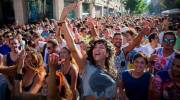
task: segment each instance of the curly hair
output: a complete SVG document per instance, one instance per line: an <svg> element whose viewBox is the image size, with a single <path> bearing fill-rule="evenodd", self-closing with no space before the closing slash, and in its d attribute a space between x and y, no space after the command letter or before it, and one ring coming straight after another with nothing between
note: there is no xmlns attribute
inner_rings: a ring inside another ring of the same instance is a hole
<svg viewBox="0 0 180 100"><path fill-rule="evenodd" d="M89 44L89 46L87 50L87 60L91 62L92 64L96 65L95 61L93 57L93 53L92 52L96 45L97 44L104 44L104 45L106 48L106 50L109 55L110 56L106 57L105 64L105 70L114 78L118 77L117 76L117 72L114 67L114 63L115 51L114 47L110 42L105 40L106 39L97 39L99 40L91 41Z"/></svg>

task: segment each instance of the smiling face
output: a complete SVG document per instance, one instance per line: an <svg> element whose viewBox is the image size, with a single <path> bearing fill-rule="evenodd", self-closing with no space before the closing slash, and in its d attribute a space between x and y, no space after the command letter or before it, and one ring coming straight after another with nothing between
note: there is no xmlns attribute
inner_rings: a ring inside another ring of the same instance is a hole
<svg viewBox="0 0 180 100"><path fill-rule="evenodd" d="M147 63L144 57L143 56L139 56L135 58L133 64L134 62L135 68L134 70L139 73L143 73L146 67Z"/></svg>
<svg viewBox="0 0 180 100"><path fill-rule="evenodd" d="M94 61L96 62L101 61L99 62L104 61L107 59L105 58L109 56L108 55L105 45L102 43L96 43L94 48L92 52L93 54Z"/></svg>
<svg viewBox="0 0 180 100"><path fill-rule="evenodd" d="M11 39L10 42L10 47L12 51L17 51L19 46L19 43L17 39Z"/></svg>
<svg viewBox="0 0 180 100"><path fill-rule="evenodd" d="M172 34L168 34L164 35L162 45L165 49L173 49L173 48L175 44L175 36L173 34L172 36L173 32Z"/></svg>
<svg viewBox="0 0 180 100"><path fill-rule="evenodd" d="M114 35L113 39L112 40L113 43L115 47L120 48L121 48L122 42L122 35L118 34L119 35Z"/></svg>
<svg viewBox="0 0 180 100"><path fill-rule="evenodd" d="M71 56L70 53L67 48L62 48L60 51L60 59L62 59L71 60Z"/></svg>
<svg viewBox="0 0 180 100"><path fill-rule="evenodd" d="M127 34L126 32L124 36L126 40L128 43L131 43L133 39L133 37L130 33L127 32Z"/></svg>

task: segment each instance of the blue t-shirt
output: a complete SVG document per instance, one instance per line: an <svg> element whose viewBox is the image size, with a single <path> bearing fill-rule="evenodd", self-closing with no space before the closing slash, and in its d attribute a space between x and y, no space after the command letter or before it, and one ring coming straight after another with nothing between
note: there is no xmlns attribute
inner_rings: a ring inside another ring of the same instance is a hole
<svg viewBox="0 0 180 100"><path fill-rule="evenodd" d="M7 55L11 50L9 46L5 44L1 46L0 49L0 53L3 55Z"/></svg>
<svg viewBox="0 0 180 100"><path fill-rule="evenodd" d="M129 71L124 72L122 74L122 78L123 84L125 88L126 94L129 99L130 100L148 100L148 93L149 87L149 83L151 76L151 74L147 72L145 73L144 74L144 75L139 78L134 78L130 75Z"/></svg>

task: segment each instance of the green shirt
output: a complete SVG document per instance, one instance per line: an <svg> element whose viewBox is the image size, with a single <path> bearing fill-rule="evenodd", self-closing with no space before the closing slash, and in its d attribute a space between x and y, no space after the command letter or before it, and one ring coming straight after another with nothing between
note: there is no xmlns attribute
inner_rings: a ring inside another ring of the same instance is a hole
<svg viewBox="0 0 180 100"><path fill-rule="evenodd" d="M180 50L180 36L177 35L177 33L175 33L176 35L176 43L174 47L174 49L179 50Z"/></svg>

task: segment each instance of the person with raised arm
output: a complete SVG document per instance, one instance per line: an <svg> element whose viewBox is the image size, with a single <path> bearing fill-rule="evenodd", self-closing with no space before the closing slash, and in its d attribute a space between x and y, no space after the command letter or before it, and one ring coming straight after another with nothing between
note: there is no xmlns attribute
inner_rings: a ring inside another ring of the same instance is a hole
<svg viewBox="0 0 180 100"><path fill-rule="evenodd" d="M26 50L24 50L21 52L16 65L10 67L2 66L1 65L0 72L8 76L15 76L14 79L15 79L15 83L11 92L14 97L18 99L18 98L27 99L25 100L32 98L39 98L40 89L41 89L43 82L45 78L46 73L43 64L43 60L41 55L35 50L31 48L26 48Z"/></svg>
<svg viewBox="0 0 180 100"><path fill-rule="evenodd" d="M73 100L73 95L70 87L64 76L61 72L57 71L56 67L54 66L57 66L59 59L59 55L55 53L51 54L50 53L49 60L48 66L51 68L49 69L51 69L48 76L48 92L47 99L50 100Z"/></svg>
<svg viewBox="0 0 180 100"><path fill-rule="evenodd" d="M149 35L150 33L150 28L147 26L145 26L141 32L142 33L139 33L137 37L133 39L133 42L127 46L123 48L122 47L122 40L123 42L122 34L120 33L115 33L113 37L112 42L114 44L116 52L115 60L114 64L115 62L115 66L118 71L118 75L119 75L121 79L121 76L122 72L128 69L127 65L128 63L127 64L127 60L126 58L128 53L134 49L134 48L140 44L141 40L142 39L144 35ZM131 31L132 33L136 34L136 31L133 29L131 29Z"/></svg>
<svg viewBox="0 0 180 100"><path fill-rule="evenodd" d="M64 22L62 26L62 31L64 32L64 36L67 43L67 45L72 54L73 58L74 57L77 64L82 74L82 80L83 96L84 100L114 100L114 98L116 94L116 80L115 82L116 76L116 72L112 64L111 64L114 57L114 52L113 45L107 41L103 39L98 39L93 42L91 42L90 47L87 52L87 56L83 56L80 52L78 48L76 46L73 38L67 21L65 19Z"/></svg>

